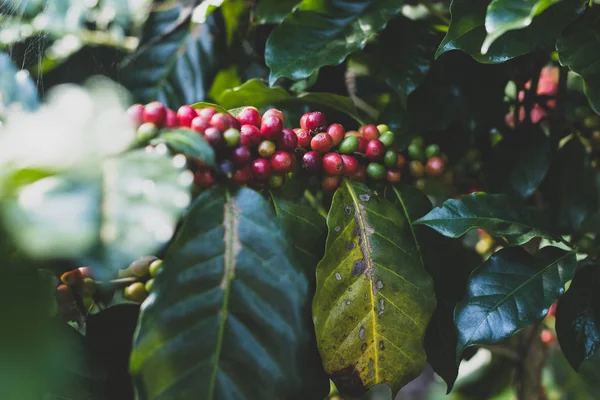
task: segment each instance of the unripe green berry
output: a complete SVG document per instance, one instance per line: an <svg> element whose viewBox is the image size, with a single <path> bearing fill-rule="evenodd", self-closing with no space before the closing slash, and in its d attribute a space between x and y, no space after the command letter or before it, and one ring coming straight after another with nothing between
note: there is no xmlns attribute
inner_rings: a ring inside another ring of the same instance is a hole
<svg viewBox="0 0 600 400"><path fill-rule="evenodd" d="M420 136L413 137L410 143L412 145L414 145L421 148L424 146L424 138Z"/></svg>
<svg viewBox="0 0 600 400"><path fill-rule="evenodd" d="M148 295L148 293L143 282L135 282L125 288L124 293L127 298L131 300L139 303L143 302Z"/></svg>
<svg viewBox="0 0 600 400"><path fill-rule="evenodd" d="M381 134L382 134L389 131L389 127L388 126L384 124L379 124L381 125L377 125L377 128L380 133Z"/></svg>
<svg viewBox="0 0 600 400"><path fill-rule="evenodd" d="M359 146L359 140L357 137L353 136L348 136L340 143L339 148L339 152L342 154L349 154L353 153L357 151Z"/></svg>
<svg viewBox="0 0 600 400"><path fill-rule="evenodd" d="M156 277L158 273L162 266L163 262L161 259L156 259L156 260L152 262L149 266L149 272L150 276L155 277Z"/></svg>
<svg viewBox="0 0 600 400"><path fill-rule="evenodd" d="M398 157L397 153L392 150L387 150L384 156L384 164L389 168L396 168L397 166L398 161Z"/></svg>
<svg viewBox="0 0 600 400"><path fill-rule="evenodd" d="M229 128L223 133L223 137L228 148L229 147L236 147L240 142L240 131L234 128Z"/></svg>
<svg viewBox="0 0 600 400"><path fill-rule="evenodd" d="M283 175L278 174L274 174L269 177L268 182L269 187L275 189L275 188L279 188L284 185L285 180L285 176Z"/></svg>
<svg viewBox="0 0 600 400"><path fill-rule="evenodd" d="M272 156L275 152L276 150L276 146L274 142L267 140L263 140L258 147L258 152L262 158L268 158Z"/></svg>
<svg viewBox="0 0 600 400"><path fill-rule="evenodd" d="M425 159L425 155L422 147L417 144L413 143L411 143L408 147L408 154L411 159L422 161Z"/></svg>
<svg viewBox="0 0 600 400"><path fill-rule="evenodd" d="M95 283L94 279L87 277L88 278L84 278L81 289L81 296L84 298L92 297L95 291Z"/></svg>
<svg viewBox="0 0 600 400"><path fill-rule="evenodd" d="M436 144L432 144L428 146L427 146L425 150L425 154L427 158L429 158L434 157L438 155L440 151L440 147Z"/></svg>
<svg viewBox="0 0 600 400"><path fill-rule="evenodd" d="M149 293L151 292L153 288L155 283L155 279L151 278L153 279L150 279L146 282L145 287L146 291Z"/></svg>
<svg viewBox="0 0 600 400"><path fill-rule="evenodd" d="M142 124L138 127L136 136L137 140L142 141L147 141L153 138L158 134L158 129L157 127L154 123L148 122Z"/></svg>
<svg viewBox="0 0 600 400"><path fill-rule="evenodd" d="M387 147L391 146L394 142L395 138L393 133L389 131L386 132L380 135L379 140L383 143L385 147Z"/></svg>
<svg viewBox="0 0 600 400"><path fill-rule="evenodd" d="M128 268L134 276L139 277L143 277L149 274L149 265L158 258L154 256L142 256L130 264Z"/></svg>
<svg viewBox="0 0 600 400"><path fill-rule="evenodd" d="M600 116L596 115L591 115L593 116L586 117L583 122L584 126L588 128L596 128L600 127Z"/></svg>
<svg viewBox="0 0 600 400"><path fill-rule="evenodd" d="M383 180L386 174L386 168L381 164L374 162L372 162L368 164L367 169L367 174L371 179L376 180Z"/></svg>

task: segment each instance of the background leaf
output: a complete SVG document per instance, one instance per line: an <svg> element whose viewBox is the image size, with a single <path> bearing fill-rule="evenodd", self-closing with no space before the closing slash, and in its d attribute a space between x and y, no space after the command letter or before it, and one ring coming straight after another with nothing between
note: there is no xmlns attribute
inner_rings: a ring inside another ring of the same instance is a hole
<svg viewBox="0 0 600 400"><path fill-rule="evenodd" d="M203 136L192 130L182 128L180 129L172 130L162 133L155 139L151 142L154 144L164 143L165 144L177 152L185 154L186 156L195 158L201 160L208 165L213 166L215 165L215 156L213 148L208 143Z"/></svg>
<svg viewBox="0 0 600 400"><path fill-rule="evenodd" d="M256 22L259 24L277 24L282 22L286 15L290 13L295 6L299 4L302 0L261 0L255 10L256 16Z"/></svg>
<svg viewBox="0 0 600 400"><path fill-rule="evenodd" d="M38 107L38 98L37 89L27 71L19 71L12 62L10 57L4 53L0 53L0 118L5 114L5 108L16 103L27 110L33 110Z"/></svg>

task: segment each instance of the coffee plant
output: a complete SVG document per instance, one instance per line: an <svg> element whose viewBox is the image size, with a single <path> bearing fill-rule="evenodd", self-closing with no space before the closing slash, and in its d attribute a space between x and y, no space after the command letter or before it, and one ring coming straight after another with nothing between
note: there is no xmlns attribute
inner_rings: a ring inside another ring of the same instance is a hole
<svg viewBox="0 0 600 400"><path fill-rule="evenodd" d="M596 0L320 0L94 0L5 0L0 3L0 267L4 284L0 294L0 399L90 400L453 399L599 399L600 289L600 2Z"/></svg>

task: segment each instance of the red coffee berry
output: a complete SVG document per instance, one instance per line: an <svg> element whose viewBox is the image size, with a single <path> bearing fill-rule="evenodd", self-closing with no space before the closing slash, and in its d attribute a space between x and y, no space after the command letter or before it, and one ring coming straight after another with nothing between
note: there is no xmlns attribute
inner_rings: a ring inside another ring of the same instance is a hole
<svg viewBox="0 0 600 400"><path fill-rule="evenodd" d="M289 152L293 152L297 148L298 144L298 138L293 130L286 128L282 129L282 133L277 145L279 150L283 150Z"/></svg>
<svg viewBox="0 0 600 400"><path fill-rule="evenodd" d="M214 114L215 115L218 111L215 108L211 107L206 107L198 110L198 115L208 120L210 120Z"/></svg>
<svg viewBox="0 0 600 400"><path fill-rule="evenodd" d="M240 112L237 117L237 119L241 125L251 125L255 126L259 128L261 124L261 117L259 112L256 108L252 107L244 107Z"/></svg>
<svg viewBox="0 0 600 400"><path fill-rule="evenodd" d="M556 312L557 304L557 302L556 302L552 304L547 315L550 316L555 316Z"/></svg>
<svg viewBox="0 0 600 400"><path fill-rule="evenodd" d="M340 176L336 176L324 175L321 182L322 187L324 191L328 192L332 192L336 190L339 186L341 180Z"/></svg>
<svg viewBox="0 0 600 400"><path fill-rule="evenodd" d="M238 130L240 129L241 125L239 122L233 115L229 114L225 114L229 122L231 128L234 128Z"/></svg>
<svg viewBox="0 0 600 400"><path fill-rule="evenodd" d="M310 112L303 114L301 118L300 119L300 128L305 130L308 131L308 130L306 127L306 122L308 117L310 113Z"/></svg>
<svg viewBox="0 0 600 400"><path fill-rule="evenodd" d="M267 117L262 119L261 123L260 132L264 139L270 140L276 142L278 141L281 135L282 130L283 126L281 119L274 117Z"/></svg>
<svg viewBox="0 0 600 400"><path fill-rule="evenodd" d="M365 153L367 157L371 160L378 160L382 158L385 152L385 148L384 144L380 141L376 139L372 140L371 140L367 143L367 147Z"/></svg>
<svg viewBox="0 0 600 400"><path fill-rule="evenodd" d="M213 148L216 148L222 145L224 141L223 138L221 131L216 128L212 127L210 127L205 130L204 135L204 136L209 143Z"/></svg>
<svg viewBox="0 0 600 400"><path fill-rule="evenodd" d="M139 127L144 121L144 106L141 104L134 104L127 109L127 113L133 122L135 127Z"/></svg>
<svg viewBox="0 0 600 400"><path fill-rule="evenodd" d="M209 122L208 120L202 117L198 116L198 117L193 118L190 125L191 129L197 132L202 134L204 133L206 129L210 127Z"/></svg>
<svg viewBox="0 0 600 400"><path fill-rule="evenodd" d="M361 127L362 136L366 139L369 140L373 140L378 139L380 135L379 131L375 125L371 124Z"/></svg>
<svg viewBox="0 0 600 400"><path fill-rule="evenodd" d="M245 146L239 146L234 149L232 155L232 161L236 166L241 167L247 165L251 160L252 156L251 152L249 148Z"/></svg>
<svg viewBox="0 0 600 400"><path fill-rule="evenodd" d="M427 162L425 168L426 173L429 175L434 176L436 177L441 175L444 171L445 165L445 161L440 157L432 157L427 160Z"/></svg>
<svg viewBox="0 0 600 400"><path fill-rule="evenodd" d="M317 111L317 112L310 112L304 121L305 126L302 126L302 119L301 122L301 127L309 131L317 133L324 131L327 126L326 116L322 113Z"/></svg>
<svg viewBox="0 0 600 400"><path fill-rule="evenodd" d="M341 155L341 157L343 165L343 174L347 176L352 176L358 171L359 165L359 164L356 158L350 155Z"/></svg>
<svg viewBox="0 0 600 400"><path fill-rule="evenodd" d="M226 115L227 114L220 113L216 113L211 117L210 122L210 126L215 128L222 132L226 131L230 126L230 122Z"/></svg>
<svg viewBox="0 0 600 400"><path fill-rule="evenodd" d="M294 165L290 153L281 150L275 152L270 159L272 170L275 173L286 173L290 172L294 169Z"/></svg>
<svg viewBox="0 0 600 400"><path fill-rule="evenodd" d="M60 278L61 281L65 284L69 286L77 286L81 284L83 279L81 272L79 269L73 269L75 270L68 271L62 274Z"/></svg>
<svg viewBox="0 0 600 400"><path fill-rule="evenodd" d="M205 189L209 188L215 184L215 178L213 172L210 170L199 170L194 173L194 184L201 188Z"/></svg>
<svg viewBox="0 0 600 400"><path fill-rule="evenodd" d="M169 109L166 110L165 124L164 124L166 128L175 128L179 125L179 121L178 120L177 115L173 110Z"/></svg>
<svg viewBox="0 0 600 400"><path fill-rule="evenodd" d="M282 111L273 108L268 110L263 114L262 119L264 119L268 117L274 117L278 118L283 122L281 123L285 124L285 117Z"/></svg>
<svg viewBox="0 0 600 400"><path fill-rule="evenodd" d="M156 101L147 104L144 108L143 118L143 122L151 122L155 124L155 125L159 127L163 125L165 121L166 115L166 107L161 103Z"/></svg>
<svg viewBox="0 0 600 400"><path fill-rule="evenodd" d="M240 185L244 185L246 184L251 180L252 176L252 171L251 166L247 165L243 167L235 170L232 177L232 180L236 183Z"/></svg>
<svg viewBox="0 0 600 400"><path fill-rule="evenodd" d="M322 165L322 156L318 153L314 151L308 151L303 155L302 160L302 168L310 173L316 173L321 171Z"/></svg>
<svg viewBox="0 0 600 400"><path fill-rule="evenodd" d="M336 146L344 139L345 134L345 130L343 126L339 124L331 124L327 129L326 133L330 135L333 141L335 147Z"/></svg>
<svg viewBox="0 0 600 400"><path fill-rule="evenodd" d="M319 133L312 138L311 143L311 149L319 153L325 153L331 150L333 146L333 141L331 137L326 133Z"/></svg>
<svg viewBox="0 0 600 400"><path fill-rule="evenodd" d="M323 156L323 169L326 174L331 175L342 175L344 166L343 163L342 158L339 154L335 153L328 153Z"/></svg>
<svg viewBox="0 0 600 400"><path fill-rule="evenodd" d="M295 128L294 131L298 139L298 147L306 149L310 148L311 140L312 138L308 131L304 129L300 128Z"/></svg>
<svg viewBox="0 0 600 400"><path fill-rule="evenodd" d="M364 183L365 182L366 182L367 177L366 168L368 168L364 165L359 165L359 166L356 172L351 178L352 180Z"/></svg>
<svg viewBox="0 0 600 400"><path fill-rule="evenodd" d="M386 172L386 180L391 183L396 183L400 182L401 178L401 173L399 170L395 169L388 169Z"/></svg>
<svg viewBox="0 0 600 400"><path fill-rule="evenodd" d="M365 154L366 152L368 142L368 140L361 136L360 136L356 138L358 138L359 143L358 147L357 152Z"/></svg>
<svg viewBox="0 0 600 400"><path fill-rule="evenodd" d="M275 152L276 150L276 146L273 142L268 140L264 140L259 144L258 148L258 152L260 156L264 158L268 158L272 156Z"/></svg>
<svg viewBox="0 0 600 400"><path fill-rule="evenodd" d="M259 128L253 125L242 125L240 129L240 143L244 146L251 148L258 146L262 140L262 136L261 136Z"/></svg>
<svg viewBox="0 0 600 400"><path fill-rule="evenodd" d="M198 115L197 111L189 105L183 105L178 109L177 114L178 121L180 126L186 127L190 127L193 119L197 117Z"/></svg>
<svg viewBox="0 0 600 400"><path fill-rule="evenodd" d="M540 334L541 341L547 346L552 344L555 340L555 335L548 329L544 329Z"/></svg>
<svg viewBox="0 0 600 400"><path fill-rule="evenodd" d="M262 158L258 158L252 162L251 167L254 178L258 180L264 181L268 179L272 172L272 168L270 162L266 159Z"/></svg>

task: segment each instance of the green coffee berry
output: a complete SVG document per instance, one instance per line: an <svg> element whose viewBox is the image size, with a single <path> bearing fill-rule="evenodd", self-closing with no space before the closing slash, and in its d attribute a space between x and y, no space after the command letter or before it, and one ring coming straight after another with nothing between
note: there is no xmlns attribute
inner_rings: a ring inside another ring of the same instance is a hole
<svg viewBox="0 0 600 400"><path fill-rule="evenodd" d="M357 151L359 146L359 140L357 137L353 136L348 136L340 143L339 148L339 152L342 154L349 154L353 153Z"/></svg>
<svg viewBox="0 0 600 400"><path fill-rule="evenodd" d="M383 180L386 174L386 168L381 164L374 162L372 162L368 164L367 169L367 174L371 179L376 180Z"/></svg>

